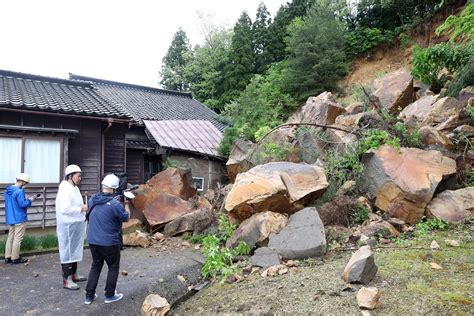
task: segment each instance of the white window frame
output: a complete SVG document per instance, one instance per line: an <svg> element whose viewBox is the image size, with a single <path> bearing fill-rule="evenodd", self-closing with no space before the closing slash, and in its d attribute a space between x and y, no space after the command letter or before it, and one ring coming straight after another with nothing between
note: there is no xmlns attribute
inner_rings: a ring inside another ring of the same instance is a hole
<svg viewBox="0 0 474 316"><path fill-rule="evenodd" d="M203 192L204 190L205 179L202 177L192 177L193 181L193 185L195 185L194 182L194 180L200 180L202 182L201 189L200 189L196 186L197 191L199 192Z"/></svg>

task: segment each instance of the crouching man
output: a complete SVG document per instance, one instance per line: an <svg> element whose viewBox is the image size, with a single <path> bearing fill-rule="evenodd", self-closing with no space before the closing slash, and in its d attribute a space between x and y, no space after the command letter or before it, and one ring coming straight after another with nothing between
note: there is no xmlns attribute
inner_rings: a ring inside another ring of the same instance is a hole
<svg viewBox="0 0 474 316"><path fill-rule="evenodd" d="M88 204L89 210L86 217L89 223L87 237L93 260L86 287L86 295L85 304L89 305L97 298L96 291L98 280L105 260L108 267L108 271L105 289L105 303L110 303L118 301L123 298L123 294L119 294L115 291L119 273L120 261L120 235L123 221L128 221L130 215L129 202L125 200L125 208L120 202L114 198L114 191L119 187L119 179L114 175L111 174L104 177L102 184L102 192L96 194L91 197Z"/></svg>

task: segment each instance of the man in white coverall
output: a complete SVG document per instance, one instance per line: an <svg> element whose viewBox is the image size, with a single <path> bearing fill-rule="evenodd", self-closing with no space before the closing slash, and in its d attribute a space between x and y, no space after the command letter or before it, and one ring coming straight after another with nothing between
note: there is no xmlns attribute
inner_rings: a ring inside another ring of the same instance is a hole
<svg viewBox="0 0 474 316"><path fill-rule="evenodd" d="M72 290L77 290L80 288L76 282L86 280L86 278L77 275L77 263L82 261L85 230L85 215L88 208L84 203L78 186L81 181L81 176L82 172L79 166L75 165L68 165L65 170L65 179L60 183L55 203L56 207L57 230L60 258L63 276L63 287Z"/></svg>

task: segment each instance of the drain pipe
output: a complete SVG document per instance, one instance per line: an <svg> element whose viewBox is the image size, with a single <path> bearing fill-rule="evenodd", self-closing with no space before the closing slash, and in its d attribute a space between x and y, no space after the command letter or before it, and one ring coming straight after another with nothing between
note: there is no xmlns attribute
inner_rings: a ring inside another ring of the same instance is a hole
<svg viewBox="0 0 474 316"><path fill-rule="evenodd" d="M105 168L104 167L105 161L104 156L105 158L105 135L111 127L113 123L113 119L109 119L107 120L108 124L107 127L102 131L101 140L101 177L103 177ZM99 186L99 193L100 191L100 184Z"/></svg>

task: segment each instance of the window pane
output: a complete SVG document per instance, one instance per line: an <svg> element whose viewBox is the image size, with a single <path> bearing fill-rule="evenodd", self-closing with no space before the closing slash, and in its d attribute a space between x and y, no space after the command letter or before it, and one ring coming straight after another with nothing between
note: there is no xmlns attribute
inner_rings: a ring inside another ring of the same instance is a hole
<svg viewBox="0 0 474 316"><path fill-rule="evenodd" d="M20 173L21 169L21 139L15 138L6 138L0 137L0 183L15 183L15 177Z"/></svg>
<svg viewBox="0 0 474 316"><path fill-rule="evenodd" d="M25 139L25 160L24 169L27 174L29 174L32 183L55 183L60 182L60 140Z"/></svg>

